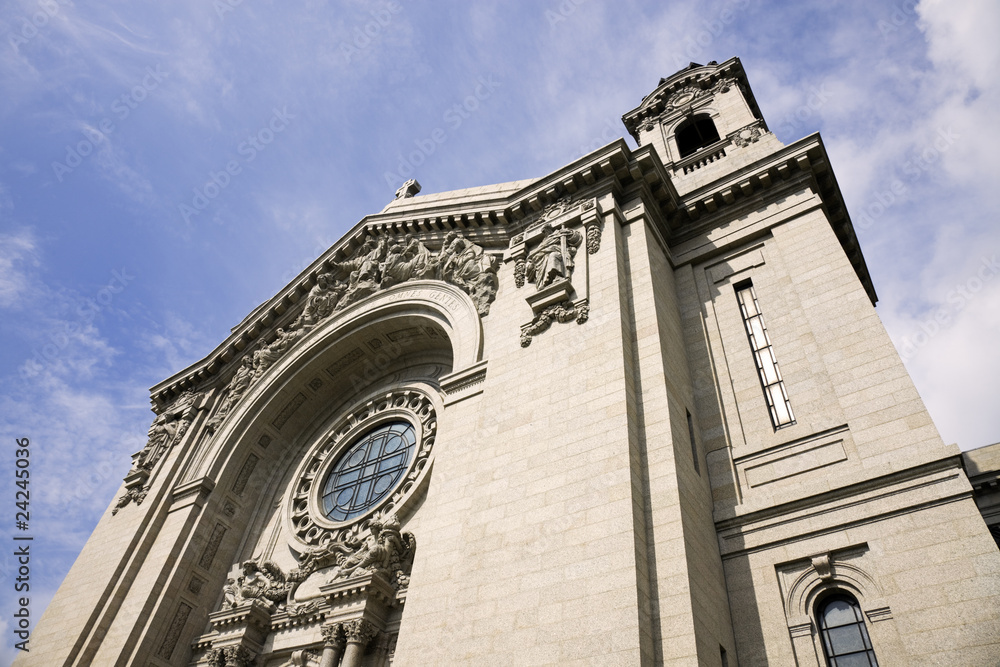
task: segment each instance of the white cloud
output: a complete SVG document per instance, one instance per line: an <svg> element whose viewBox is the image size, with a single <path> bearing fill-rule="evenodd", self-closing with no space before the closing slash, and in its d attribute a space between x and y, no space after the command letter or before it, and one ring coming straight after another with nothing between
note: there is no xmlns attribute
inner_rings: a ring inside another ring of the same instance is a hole
<svg viewBox="0 0 1000 667"><path fill-rule="evenodd" d="M0 307L9 308L19 304L24 296L31 289L31 279L26 271L26 265L37 266L36 243L31 229L22 229L15 232L7 233L0 233ZM0 196L5 191L0 185Z"/></svg>

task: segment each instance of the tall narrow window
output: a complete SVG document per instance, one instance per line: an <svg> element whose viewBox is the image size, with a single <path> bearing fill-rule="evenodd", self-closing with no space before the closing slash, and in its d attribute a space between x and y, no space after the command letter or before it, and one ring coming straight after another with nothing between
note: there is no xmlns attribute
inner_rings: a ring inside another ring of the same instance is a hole
<svg viewBox="0 0 1000 667"><path fill-rule="evenodd" d="M700 474L698 450L695 439L693 420L690 412L686 410L687 423L692 457L695 471Z"/></svg>
<svg viewBox="0 0 1000 667"><path fill-rule="evenodd" d="M749 281L738 284L735 288L746 330L770 413L772 423L775 429L794 424L794 418L790 404L757 301L752 285Z"/></svg>
<svg viewBox="0 0 1000 667"><path fill-rule="evenodd" d="M842 594L823 600L817 614L821 633L824 653L829 667L879 667L877 662L860 607L854 597Z"/></svg>

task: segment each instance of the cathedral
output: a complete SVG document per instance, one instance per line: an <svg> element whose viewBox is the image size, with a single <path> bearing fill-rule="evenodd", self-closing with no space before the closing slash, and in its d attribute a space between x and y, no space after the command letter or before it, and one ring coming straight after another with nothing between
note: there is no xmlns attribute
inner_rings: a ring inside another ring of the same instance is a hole
<svg viewBox="0 0 1000 667"><path fill-rule="evenodd" d="M119 490L34 632L17 666L270 667L396 667L433 665L960 666L1000 665L1000 549L999 445L967 453L943 442L875 311L876 292L823 142L817 133L786 145L769 131L739 59L691 65L663 80L622 120L639 147L618 139L540 178L427 195L411 180L381 212L367 216L278 293L254 310L208 356L151 388L154 421Z"/></svg>

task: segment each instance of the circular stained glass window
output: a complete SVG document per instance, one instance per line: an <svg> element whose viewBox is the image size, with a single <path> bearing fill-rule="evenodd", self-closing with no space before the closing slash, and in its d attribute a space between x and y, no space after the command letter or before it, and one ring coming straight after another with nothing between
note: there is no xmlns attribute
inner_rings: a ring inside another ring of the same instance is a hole
<svg viewBox="0 0 1000 667"><path fill-rule="evenodd" d="M327 518L334 521L345 521L363 515L392 492L407 470L415 448L416 438L414 427L407 421L396 421L381 424L366 433L345 452L340 457L329 474L324 484L321 497L322 511Z"/></svg>

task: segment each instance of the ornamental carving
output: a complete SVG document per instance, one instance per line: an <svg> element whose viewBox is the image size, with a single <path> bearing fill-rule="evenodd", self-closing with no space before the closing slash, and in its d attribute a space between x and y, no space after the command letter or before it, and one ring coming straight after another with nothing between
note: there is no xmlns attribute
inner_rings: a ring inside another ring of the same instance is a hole
<svg viewBox="0 0 1000 667"><path fill-rule="evenodd" d="M744 148L758 141L764 132L758 122L740 129L731 136L733 144L739 147Z"/></svg>
<svg viewBox="0 0 1000 667"><path fill-rule="evenodd" d="M498 259L453 230L446 237L441 251L435 254L410 233L399 239L369 237L352 258L333 265L331 272L317 275L315 285L310 289L299 317L286 328L279 328L273 339L246 353L226 388L223 399L205 427L211 433L218 429L249 389L307 333L327 318L377 292L413 280L442 280L458 287L469 295L481 316L487 315L499 285L497 275Z"/></svg>
<svg viewBox="0 0 1000 667"><path fill-rule="evenodd" d="M546 222L542 228L542 241L527 255L525 273L527 281L535 284L537 289L541 290L559 280L569 279L575 266L574 259L578 247L582 244L583 238L580 232L563 227L556 228Z"/></svg>
<svg viewBox="0 0 1000 667"><path fill-rule="evenodd" d="M550 328L553 322L568 322L574 320L581 324L587 321L589 314L589 279L588 256L596 254L600 250L603 227L594 197L573 201L565 197L545 208L539 218L522 233L512 238L506 261L513 262L514 283L519 289L527 282L534 283L536 290L524 298L532 310L532 320L521 326L521 346L528 347L534 336ZM587 251L582 255L577 251L584 246Z"/></svg>
<svg viewBox="0 0 1000 667"><path fill-rule="evenodd" d="M125 507L131 502L135 502L136 506L141 505L149 490L150 486L138 486L126 489L126 493L119 497L114 508L112 510L112 515L116 515L121 509Z"/></svg>
<svg viewBox="0 0 1000 667"><path fill-rule="evenodd" d="M256 560L251 559L243 562L241 566L243 574L235 580L230 577L223 589L224 594L223 609L232 609L255 599L274 606L284 604L292 587L294 582L289 580L277 565L270 561L264 561L259 565Z"/></svg>
<svg viewBox="0 0 1000 667"><path fill-rule="evenodd" d="M149 430L147 443L142 450L132 455L133 464L130 472L142 470L150 472L163 455L178 441L185 435L197 411L195 405L198 395L190 391L185 391L165 410L155 418Z"/></svg>
<svg viewBox="0 0 1000 667"><path fill-rule="evenodd" d="M319 516L318 503L319 490L333 463L365 428L381 415L399 415L412 423L417 431L417 440L413 458L395 489L377 508L381 516L400 511L429 465L437 427L436 414L431 400L421 393L410 390L397 390L385 394L358 407L341 420L330 435L315 446L297 473L298 480L289 503L288 518L292 532L301 543L309 548L337 545L334 549L346 548L362 539L364 525L362 516L339 525Z"/></svg>
<svg viewBox="0 0 1000 667"><path fill-rule="evenodd" d="M206 655L209 667L253 667L256 663L256 654L242 646L225 646L227 647L214 648Z"/></svg>
<svg viewBox="0 0 1000 667"><path fill-rule="evenodd" d="M327 275L342 293L332 311L338 311L379 291L410 280L433 279L442 280L458 287L467 293L475 304L480 315L487 315L498 286L496 257L486 253L483 247L470 241L457 232L451 230L446 237L441 251L436 255L409 233L401 240L368 238L353 258L334 265L334 271Z"/></svg>
<svg viewBox="0 0 1000 667"><path fill-rule="evenodd" d="M289 575L299 582L318 570L327 569L326 581L347 580L367 574L379 574L399 588L407 588L416 545L415 537L409 532L400 532L400 522L394 513L384 517L373 518L368 525L369 535L365 538L350 536L304 552L300 557L299 567Z"/></svg>
<svg viewBox="0 0 1000 667"><path fill-rule="evenodd" d="M356 619L342 624L348 643L355 643L365 647L373 640L378 633L377 629L371 622L361 619Z"/></svg>
<svg viewBox="0 0 1000 667"><path fill-rule="evenodd" d="M589 303L585 300L574 303L565 301L549 306L535 315L531 323L522 326L520 342L522 347L526 347L530 345L533 336L550 328L554 322L569 322L574 320L579 324L586 322L589 317Z"/></svg>
<svg viewBox="0 0 1000 667"><path fill-rule="evenodd" d="M151 487L150 479L157 464L172 447L185 436L198 411L197 405L200 395L189 390L181 394L165 409L155 417L148 432L147 442L141 450L132 455L132 466L124 479L126 483L126 492L119 497L112 511L112 516L133 501L137 505L141 504Z"/></svg>

